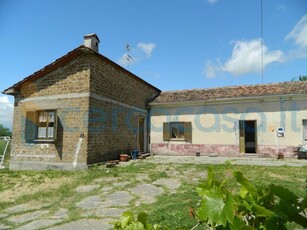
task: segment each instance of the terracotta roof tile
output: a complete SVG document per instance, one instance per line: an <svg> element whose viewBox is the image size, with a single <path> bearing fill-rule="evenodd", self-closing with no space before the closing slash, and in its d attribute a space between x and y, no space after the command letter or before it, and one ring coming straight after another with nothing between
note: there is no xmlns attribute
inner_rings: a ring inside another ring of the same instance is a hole
<svg viewBox="0 0 307 230"><path fill-rule="evenodd" d="M226 99L247 97L268 96L279 95L302 94L307 94L307 81L303 82L288 82L265 84L254 85L234 86L217 88L195 89L187 90L169 91L165 91L160 94L152 103L170 103L174 102L195 101L207 101L219 99Z"/></svg>

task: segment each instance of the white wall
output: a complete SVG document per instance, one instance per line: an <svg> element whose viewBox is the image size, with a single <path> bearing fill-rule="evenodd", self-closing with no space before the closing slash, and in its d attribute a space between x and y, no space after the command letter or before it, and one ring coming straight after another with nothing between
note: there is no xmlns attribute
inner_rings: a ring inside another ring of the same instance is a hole
<svg viewBox="0 0 307 230"><path fill-rule="evenodd" d="M163 143L163 122L180 121L187 121L192 122L192 144L208 144L239 145L239 120L257 120L257 131L258 145L272 145L295 146L301 143L303 136L303 131L302 120L307 118L307 98L295 99L287 99L272 101L261 101L247 102L241 101L225 103L206 104L204 103L196 105L183 106L157 105L152 105L151 110L151 143ZM277 137L276 130L280 127L285 127L285 137Z"/></svg>

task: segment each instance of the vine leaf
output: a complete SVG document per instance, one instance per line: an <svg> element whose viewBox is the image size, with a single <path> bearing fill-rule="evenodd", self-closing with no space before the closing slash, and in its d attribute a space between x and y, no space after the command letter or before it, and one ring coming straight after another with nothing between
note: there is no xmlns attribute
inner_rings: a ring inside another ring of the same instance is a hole
<svg viewBox="0 0 307 230"><path fill-rule="evenodd" d="M225 227L227 225L227 221L232 224L234 217L234 206L235 202L233 197L227 190L226 193L226 197L221 191L213 190L212 191L208 191L202 198L201 204L199 210L199 218L203 221L209 220L208 221L208 223L213 225L217 224L221 224Z"/></svg>
<svg viewBox="0 0 307 230"><path fill-rule="evenodd" d="M254 230L256 229L251 226L246 225L246 223L241 219L237 216L235 216L233 222L233 224L229 227L233 230Z"/></svg>
<svg viewBox="0 0 307 230"><path fill-rule="evenodd" d="M124 212L120 218L121 228L124 229L133 221L134 217L133 213L129 211L125 211L127 212Z"/></svg>
<svg viewBox="0 0 307 230"><path fill-rule="evenodd" d="M257 196L257 191L254 185L249 182L247 178L245 178L242 172L238 171L237 171L233 173L234 177L236 178L237 182L241 184L241 189L240 194L244 199L248 193L249 194L254 198L258 197Z"/></svg>
<svg viewBox="0 0 307 230"><path fill-rule="evenodd" d="M257 204L253 204L252 207L253 211L257 214L258 217L264 217L271 218L280 217L272 211L271 211L264 207Z"/></svg>
<svg viewBox="0 0 307 230"><path fill-rule="evenodd" d="M138 222L133 222L135 223L132 223L128 226L124 229L126 230L144 230L145 229L142 223Z"/></svg>

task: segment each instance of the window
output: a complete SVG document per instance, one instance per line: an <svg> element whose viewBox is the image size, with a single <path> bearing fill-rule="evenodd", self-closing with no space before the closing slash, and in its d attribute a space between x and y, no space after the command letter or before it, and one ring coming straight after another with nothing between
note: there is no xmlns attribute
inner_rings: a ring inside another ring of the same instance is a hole
<svg viewBox="0 0 307 230"><path fill-rule="evenodd" d="M57 139L56 138L56 120L57 122L56 115L56 110L46 110L44 111L27 112L26 114L25 133L25 138L27 142L40 141L44 140L48 141Z"/></svg>
<svg viewBox="0 0 307 230"><path fill-rule="evenodd" d="M184 139L184 122L172 122L170 123L171 135L172 140L173 138L178 139Z"/></svg>
<svg viewBox="0 0 307 230"><path fill-rule="evenodd" d="M39 111L38 114L38 139L53 139L54 135L55 113L55 111Z"/></svg>
<svg viewBox="0 0 307 230"><path fill-rule="evenodd" d="M306 119L302 121L303 123L303 138L306 142L307 138L307 119Z"/></svg>
<svg viewBox="0 0 307 230"><path fill-rule="evenodd" d="M175 140L184 140L188 142L191 142L192 140L192 129L191 122L166 122L168 123L163 123L163 139L164 141Z"/></svg>

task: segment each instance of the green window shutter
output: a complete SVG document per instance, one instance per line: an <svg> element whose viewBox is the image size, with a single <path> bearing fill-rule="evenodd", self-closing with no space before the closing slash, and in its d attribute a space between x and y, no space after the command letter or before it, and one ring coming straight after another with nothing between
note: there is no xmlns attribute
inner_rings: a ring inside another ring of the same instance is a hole
<svg viewBox="0 0 307 230"><path fill-rule="evenodd" d="M185 139L186 141L191 143L192 141L192 126L191 122L185 122L184 125L184 133Z"/></svg>
<svg viewBox="0 0 307 230"><path fill-rule="evenodd" d="M170 138L170 123L164 122L163 125L163 141L168 141Z"/></svg>
<svg viewBox="0 0 307 230"><path fill-rule="evenodd" d="M25 130L25 138L26 142L30 142L37 138L37 121L36 112L26 112Z"/></svg>

